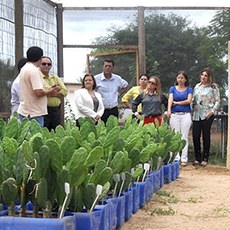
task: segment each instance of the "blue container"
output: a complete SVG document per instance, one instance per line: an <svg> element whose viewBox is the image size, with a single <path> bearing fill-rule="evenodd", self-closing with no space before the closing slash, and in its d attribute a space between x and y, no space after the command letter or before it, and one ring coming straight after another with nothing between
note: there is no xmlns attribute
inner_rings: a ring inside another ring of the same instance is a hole
<svg viewBox="0 0 230 230"><path fill-rule="evenodd" d="M148 184L145 180L145 182L135 182L134 185L139 186L140 190L140 197L139 202L140 200L139 207L143 207L147 201L147 192L149 185L148 187L149 182Z"/></svg>
<svg viewBox="0 0 230 230"><path fill-rule="evenodd" d="M156 184L156 189L159 190L161 186L160 187L161 183L161 180L160 182L161 178L161 173L160 169L156 171L156 179L155 186Z"/></svg>
<svg viewBox="0 0 230 230"><path fill-rule="evenodd" d="M131 187L130 189L128 189L125 193L124 191L125 201L125 221L129 220L131 218L133 209L133 191Z"/></svg>
<svg viewBox="0 0 230 230"><path fill-rule="evenodd" d="M178 161L174 161L174 162L176 169L176 178L178 178L180 173L180 162Z"/></svg>
<svg viewBox="0 0 230 230"><path fill-rule="evenodd" d="M159 169L160 179L160 188L162 188L164 184L164 170L163 166Z"/></svg>
<svg viewBox="0 0 230 230"><path fill-rule="evenodd" d="M107 204L103 205L97 205L96 204L95 209L102 210L101 222L100 226L100 230L109 230L110 228L110 206Z"/></svg>
<svg viewBox="0 0 230 230"><path fill-rule="evenodd" d="M170 162L171 168L172 171L171 172L171 179L173 182L176 178L176 165L173 161L171 164Z"/></svg>
<svg viewBox="0 0 230 230"><path fill-rule="evenodd" d="M171 176L172 172L172 169L171 164L165 164L167 165L163 165L164 173L164 182L165 184L170 183L171 183L172 179L171 181L172 175Z"/></svg>
<svg viewBox="0 0 230 230"><path fill-rule="evenodd" d="M153 189L153 193L154 193L159 189L160 185L160 171L154 171L152 172L151 173L152 179Z"/></svg>
<svg viewBox="0 0 230 230"><path fill-rule="evenodd" d="M119 228L124 224L125 220L125 196L121 194L121 196L113 199L117 199L118 200L117 207L117 228Z"/></svg>
<svg viewBox="0 0 230 230"><path fill-rule="evenodd" d="M151 172L149 175L148 173L147 179L146 177L145 181L147 184L147 189L146 193L147 191L147 195L146 199L148 199L145 201L149 201L151 198L154 191L153 190L153 175Z"/></svg>
<svg viewBox="0 0 230 230"><path fill-rule="evenodd" d="M109 215L109 228L107 229L111 230L115 230L117 226L117 213L118 199L116 198L109 198L100 202L104 205L106 204L108 205Z"/></svg>
<svg viewBox="0 0 230 230"><path fill-rule="evenodd" d="M140 206L140 186L136 183L135 182L132 186L133 196L133 208L132 212L135 213L137 212Z"/></svg>
<svg viewBox="0 0 230 230"><path fill-rule="evenodd" d="M38 218L18 217L13 217L8 216L4 217L0 217L0 229L3 230L24 230L28 229L39 230L75 230L75 217L73 216L67 216L59 219L57 218Z"/></svg>
<svg viewBox="0 0 230 230"><path fill-rule="evenodd" d="M84 210L85 211L81 212L74 213L75 220L76 226L75 230L100 230L102 214L102 209L97 209L95 208L92 212L88 213Z"/></svg>

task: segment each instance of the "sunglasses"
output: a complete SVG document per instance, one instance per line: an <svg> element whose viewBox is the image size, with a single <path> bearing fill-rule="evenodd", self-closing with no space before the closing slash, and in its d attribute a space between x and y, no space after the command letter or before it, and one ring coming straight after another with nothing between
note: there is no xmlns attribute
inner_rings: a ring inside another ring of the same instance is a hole
<svg viewBox="0 0 230 230"><path fill-rule="evenodd" d="M53 64L49 63L41 63L42 66L51 66Z"/></svg>
<svg viewBox="0 0 230 230"><path fill-rule="evenodd" d="M154 85L156 85L156 83L152 81L150 81L147 83Z"/></svg>

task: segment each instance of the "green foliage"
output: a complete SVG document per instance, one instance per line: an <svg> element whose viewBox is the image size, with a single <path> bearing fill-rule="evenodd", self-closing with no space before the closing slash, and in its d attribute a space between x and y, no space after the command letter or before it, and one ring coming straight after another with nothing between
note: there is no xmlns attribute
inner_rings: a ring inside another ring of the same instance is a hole
<svg viewBox="0 0 230 230"><path fill-rule="evenodd" d="M226 89L227 79L227 43L229 39L229 25L230 15L229 10L218 11L213 18L210 25L204 28L200 28L194 25L184 17L171 13L166 15L155 11L144 18L145 30L146 54L146 71L148 75L158 75L161 80L163 92L167 93L170 86L174 84L176 75L179 70L184 70L188 73L191 86L194 86L199 80L200 71L205 67L210 67L214 70L215 80L223 90L221 90L223 96ZM99 37L92 43L97 45L104 44L115 44L138 45L138 30L137 19L129 24L124 28L113 26L110 30L110 34L105 37ZM93 73L101 72L101 67L102 59L107 58L111 58L115 60L115 72L121 75L129 82L131 88L135 82L135 62L131 55L118 55L112 56L95 57L92 61L90 68ZM91 52L98 53L113 50L97 49Z"/></svg>
<svg viewBox="0 0 230 230"><path fill-rule="evenodd" d="M0 60L0 72L1 76L0 81L0 99L1 97L0 104L0 112L10 112L10 99L11 97L10 92L10 88L16 74L15 67L11 65L10 60L9 60L6 62L2 60Z"/></svg>
<svg viewBox="0 0 230 230"><path fill-rule="evenodd" d="M43 209L44 216L49 216L55 201L58 201L59 209L59 214L66 196L65 187L66 181L70 186L70 191L63 208L69 207L73 211L81 211L84 206L89 210L91 207L96 196L95 191L98 184L103 186L103 193L100 197L106 196L109 190L114 192L115 197L128 188L134 180L143 176L143 170L140 166L140 164L153 161L156 166L159 156L164 159L169 150L177 152L183 147L183 142L180 135L171 131L167 125L163 125L156 128L153 126L143 126L136 123L129 122L129 126L120 127L116 118L112 117L105 126L103 122L99 122L96 126L88 119L81 120L81 128L70 126L64 128L60 126L54 131L48 132L46 128L38 127L37 123L26 119L19 125L13 120L7 123L1 122L4 131L0 143L0 184L6 183L4 189L7 190L15 188L20 188L21 205L22 207L21 215L25 214L25 205L28 200L32 201L34 208L34 217L39 209ZM115 174L119 180L115 184L113 181ZM13 178L10 184L4 182L9 178ZM11 209L14 210L14 205L11 203ZM13 126L17 133L12 132ZM132 175L131 168L134 168ZM156 169L155 165L152 169Z"/></svg>

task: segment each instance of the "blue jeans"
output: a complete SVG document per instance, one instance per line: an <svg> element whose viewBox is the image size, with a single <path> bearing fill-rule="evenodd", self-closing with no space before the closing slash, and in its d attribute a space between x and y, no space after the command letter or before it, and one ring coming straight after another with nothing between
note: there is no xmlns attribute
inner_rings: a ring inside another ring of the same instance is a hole
<svg viewBox="0 0 230 230"><path fill-rule="evenodd" d="M18 122L21 123L21 122L24 118L28 118L30 120L34 119L35 120L38 122L41 127L44 127L44 116L40 116L34 117L31 118L30 116L26 117L20 114L18 114Z"/></svg>

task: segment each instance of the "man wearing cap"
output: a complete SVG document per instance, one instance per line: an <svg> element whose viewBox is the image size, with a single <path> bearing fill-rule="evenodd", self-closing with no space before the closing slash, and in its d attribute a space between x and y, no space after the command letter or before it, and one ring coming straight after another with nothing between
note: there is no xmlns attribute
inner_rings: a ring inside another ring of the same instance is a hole
<svg viewBox="0 0 230 230"><path fill-rule="evenodd" d="M28 62L23 66L20 72L19 79L20 77L20 104L18 110L18 118L20 123L26 116L29 119L35 119L43 128L44 124L44 117L47 113L47 95L52 95L56 93L58 89L56 87L52 87L46 91L43 87L43 79L41 74L38 68L40 65L43 54L43 50L39 47L35 46L31 46L27 51L27 58Z"/></svg>

